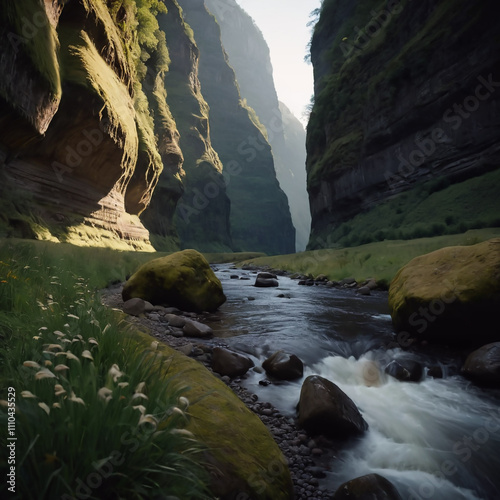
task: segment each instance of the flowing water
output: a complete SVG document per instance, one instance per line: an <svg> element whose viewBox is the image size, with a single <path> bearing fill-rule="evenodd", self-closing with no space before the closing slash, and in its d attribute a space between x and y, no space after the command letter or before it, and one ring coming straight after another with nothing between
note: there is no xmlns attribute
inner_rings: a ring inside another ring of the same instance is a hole
<svg viewBox="0 0 500 500"><path fill-rule="evenodd" d="M281 349L299 356L305 364L304 377L317 373L337 384L357 405L370 428L367 433L342 445L325 483L333 491L344 481L373 472L383 475L394 483L405 500L500 500L500 398L498 393L477 388L457 374L460 359L443 351L411 352L411 358L420 360L426 367L439 366L444 374L442 380L427 376L419 383L400 382L384 373L384 368L390 360L408 357L409 353L394 344L386 292L376 292L370 296L359 296L353 291L301 286L287 277L279 277L279 288L255 288L255 274L219 265L217 273L222 282L228 300L210 321L216 335L232 348L248 354L257 365L275 351ZM294 416L302 381L275 383L265 387L258 384L266 375L251 371L243 384L262 400L271 402L285 415ZM231 273L250 280L230 279Z"/></svg>

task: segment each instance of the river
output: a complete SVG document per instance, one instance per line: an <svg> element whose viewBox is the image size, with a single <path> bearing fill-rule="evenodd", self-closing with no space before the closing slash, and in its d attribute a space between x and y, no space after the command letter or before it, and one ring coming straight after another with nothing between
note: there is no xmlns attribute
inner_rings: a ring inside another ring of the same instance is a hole
<svg viewBox="0 0 500 500"><path fill-rule="evenodd" d="M370 296L359 296L352 290L331 289L320 286L299 286L296 281L286 277L279 277L279 288L257 288L253 286L256 274L222 265L215 271L222 283L228 300L210 322L215 334L233 349L248 354L257 365L279 348L299 356L305 364L304 377L317 373L337 384L357 405L370 428L362 437L345 443L327 476L326 484L332 492L343 482L368 473L379 473L394 483L404 500L496 500L500 498L500 392L477 388L459 375L460 353L451 354L442 349L428 347L406 351L394 344L386 292L375 292ZM264 401L269 401L285 415L294 416L302 381L276 383L266 386L258 385L265 375L251 370L242 384ZM418 383L400 382L384 373L383 369L390 360L409 356L420 361L427 367L440 367L444 378L433 378L427 375ZM231 279L231 274L250 279Z"/></svg>

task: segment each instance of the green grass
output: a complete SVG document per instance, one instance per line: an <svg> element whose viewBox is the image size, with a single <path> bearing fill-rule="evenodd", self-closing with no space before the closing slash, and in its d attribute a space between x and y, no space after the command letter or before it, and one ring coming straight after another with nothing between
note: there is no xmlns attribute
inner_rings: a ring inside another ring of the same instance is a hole
<svg viewBox="0 0 500 500"><path fill-rule="evenodd" d="M500 169L452 185L444 178L434 179L384 202L367 212L358 215L328 233L327 237L320 235L325 240L341 246L351 247L376 241L401 239L406 240L450 234L460 234L468 230L500 226ZM310 242L314 245L314 236Z"/></svg>
<svg viewBox="0 0 500 500"><path fill-rule="evenodd" d="M330 280L337 280L347 277L353 277L359 281L372 277L383 284L388 284L399 269L415 257L447 246L470 245L500 236L500 228L472 230L463 234L451 235L429 238L424 238L406 241L388 241L372 243L352 248L334 249L326 249L302 252L294 254L252 259L244 262L263 267L267 266L277 269L282 269L315 277L320 274L326 274Z"/></svg>
<svg viewBox="0 0 500 500"><path fill-rule="evenodd" d="M0 347L0 425L7 430L8 387L14 388L16 396L16 466L17 486L15 498L29 499L70 498L89 490L89 498L152 498L158 494L169 494L184 498L206 498L206 477L201 461L202 448L185 429L189 419L183 381L170 376L166 359L156 354L154 345L146 349L127 333L118 316L102 305L96 289L134 269L138 262L152 256L41 243L6 240L0 243ZM0 469L7 470L6 453L0 459ZM3 449L7 444L5 431L0 438ZM0 488L7 488L4 480Z"/></svg>

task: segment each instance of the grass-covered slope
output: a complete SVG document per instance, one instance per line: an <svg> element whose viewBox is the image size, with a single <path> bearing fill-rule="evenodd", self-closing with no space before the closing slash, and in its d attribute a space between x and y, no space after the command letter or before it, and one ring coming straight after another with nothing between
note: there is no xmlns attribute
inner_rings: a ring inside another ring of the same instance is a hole
<svg viewBox="0 0 500 500"><path fill-rule="evenodd" d="M0 496L18 499L87 498L126 498L147 499L162 495L185 499L195 499L242 495L254 498L287 500L291 494L291 479L280 450L259 418L247 409L228 387L195 361L159 343L147 334L131 330L121 314L104 307L96 290L112 280L122 280L147 254L73 247L69 245L9 241L0 241L0 422L7 431L8 418L15 407L15 427L9 427L16 436L15 494L7 492L7 481L0 484ZM280 471L269 484L264 478L269 464ZM6 453L0 457L0 470L6 474L9 466ZM0 437L0 444L6 450L7 436L5 431Z"/></svg>
<svg viewBox="0 0 500 500"><path fill-rule="evenodd" d="M500 236L500 228L484 228L486 229L470 230L462 234L458 234L405 240L391 240L369 243L350 248L333 248L312 250L289 255L283 255L271 257L261 257L249 259L244 263L250 263L256 266L287 270L293 273L298 273L315 277L321 274L325 275L331 280L340 280L347 277L353 277L359 282L369 278L375 279L383 286L387 286L401 267L405 265L413 258L444 247L476 244Z"/></svg>

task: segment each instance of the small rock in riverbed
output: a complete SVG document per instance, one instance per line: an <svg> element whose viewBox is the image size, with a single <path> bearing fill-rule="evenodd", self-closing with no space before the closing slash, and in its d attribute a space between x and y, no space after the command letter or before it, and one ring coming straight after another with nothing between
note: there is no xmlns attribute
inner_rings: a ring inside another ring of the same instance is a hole
<svg viewBox="0 0 500 500"><path fill-rule="evenodd" d="M186 318L173 314L167 314L166 313L165 318L168 322L169 326L175 327L178 328L183 328L186 323Z"/></svg>
<svg viewBox="0 0 500 500"><path fill-rule="evenodd" d="M221 375L226 375L230 377L235 377L243 375L254 365L253 361L250 358L224 348L216 347L213 349L212 366L213 370Z"/></svg>
<svg viewBox="0 0 500 500"><path fill-rule="evenodd" d="M139 298L132 298L128 300L123 304L123 312L127 314L135 316L139 316L145 312L146 303L143 299Z"/></svg>
<svg viewBox="0 0 500 500"><path fill-rule="evenodd" d="M213 330L209 326L199 322L191 320L187 320L183 328L184 335L191 337L195 337L204 338L211 337L213 334Z"/></svg>

